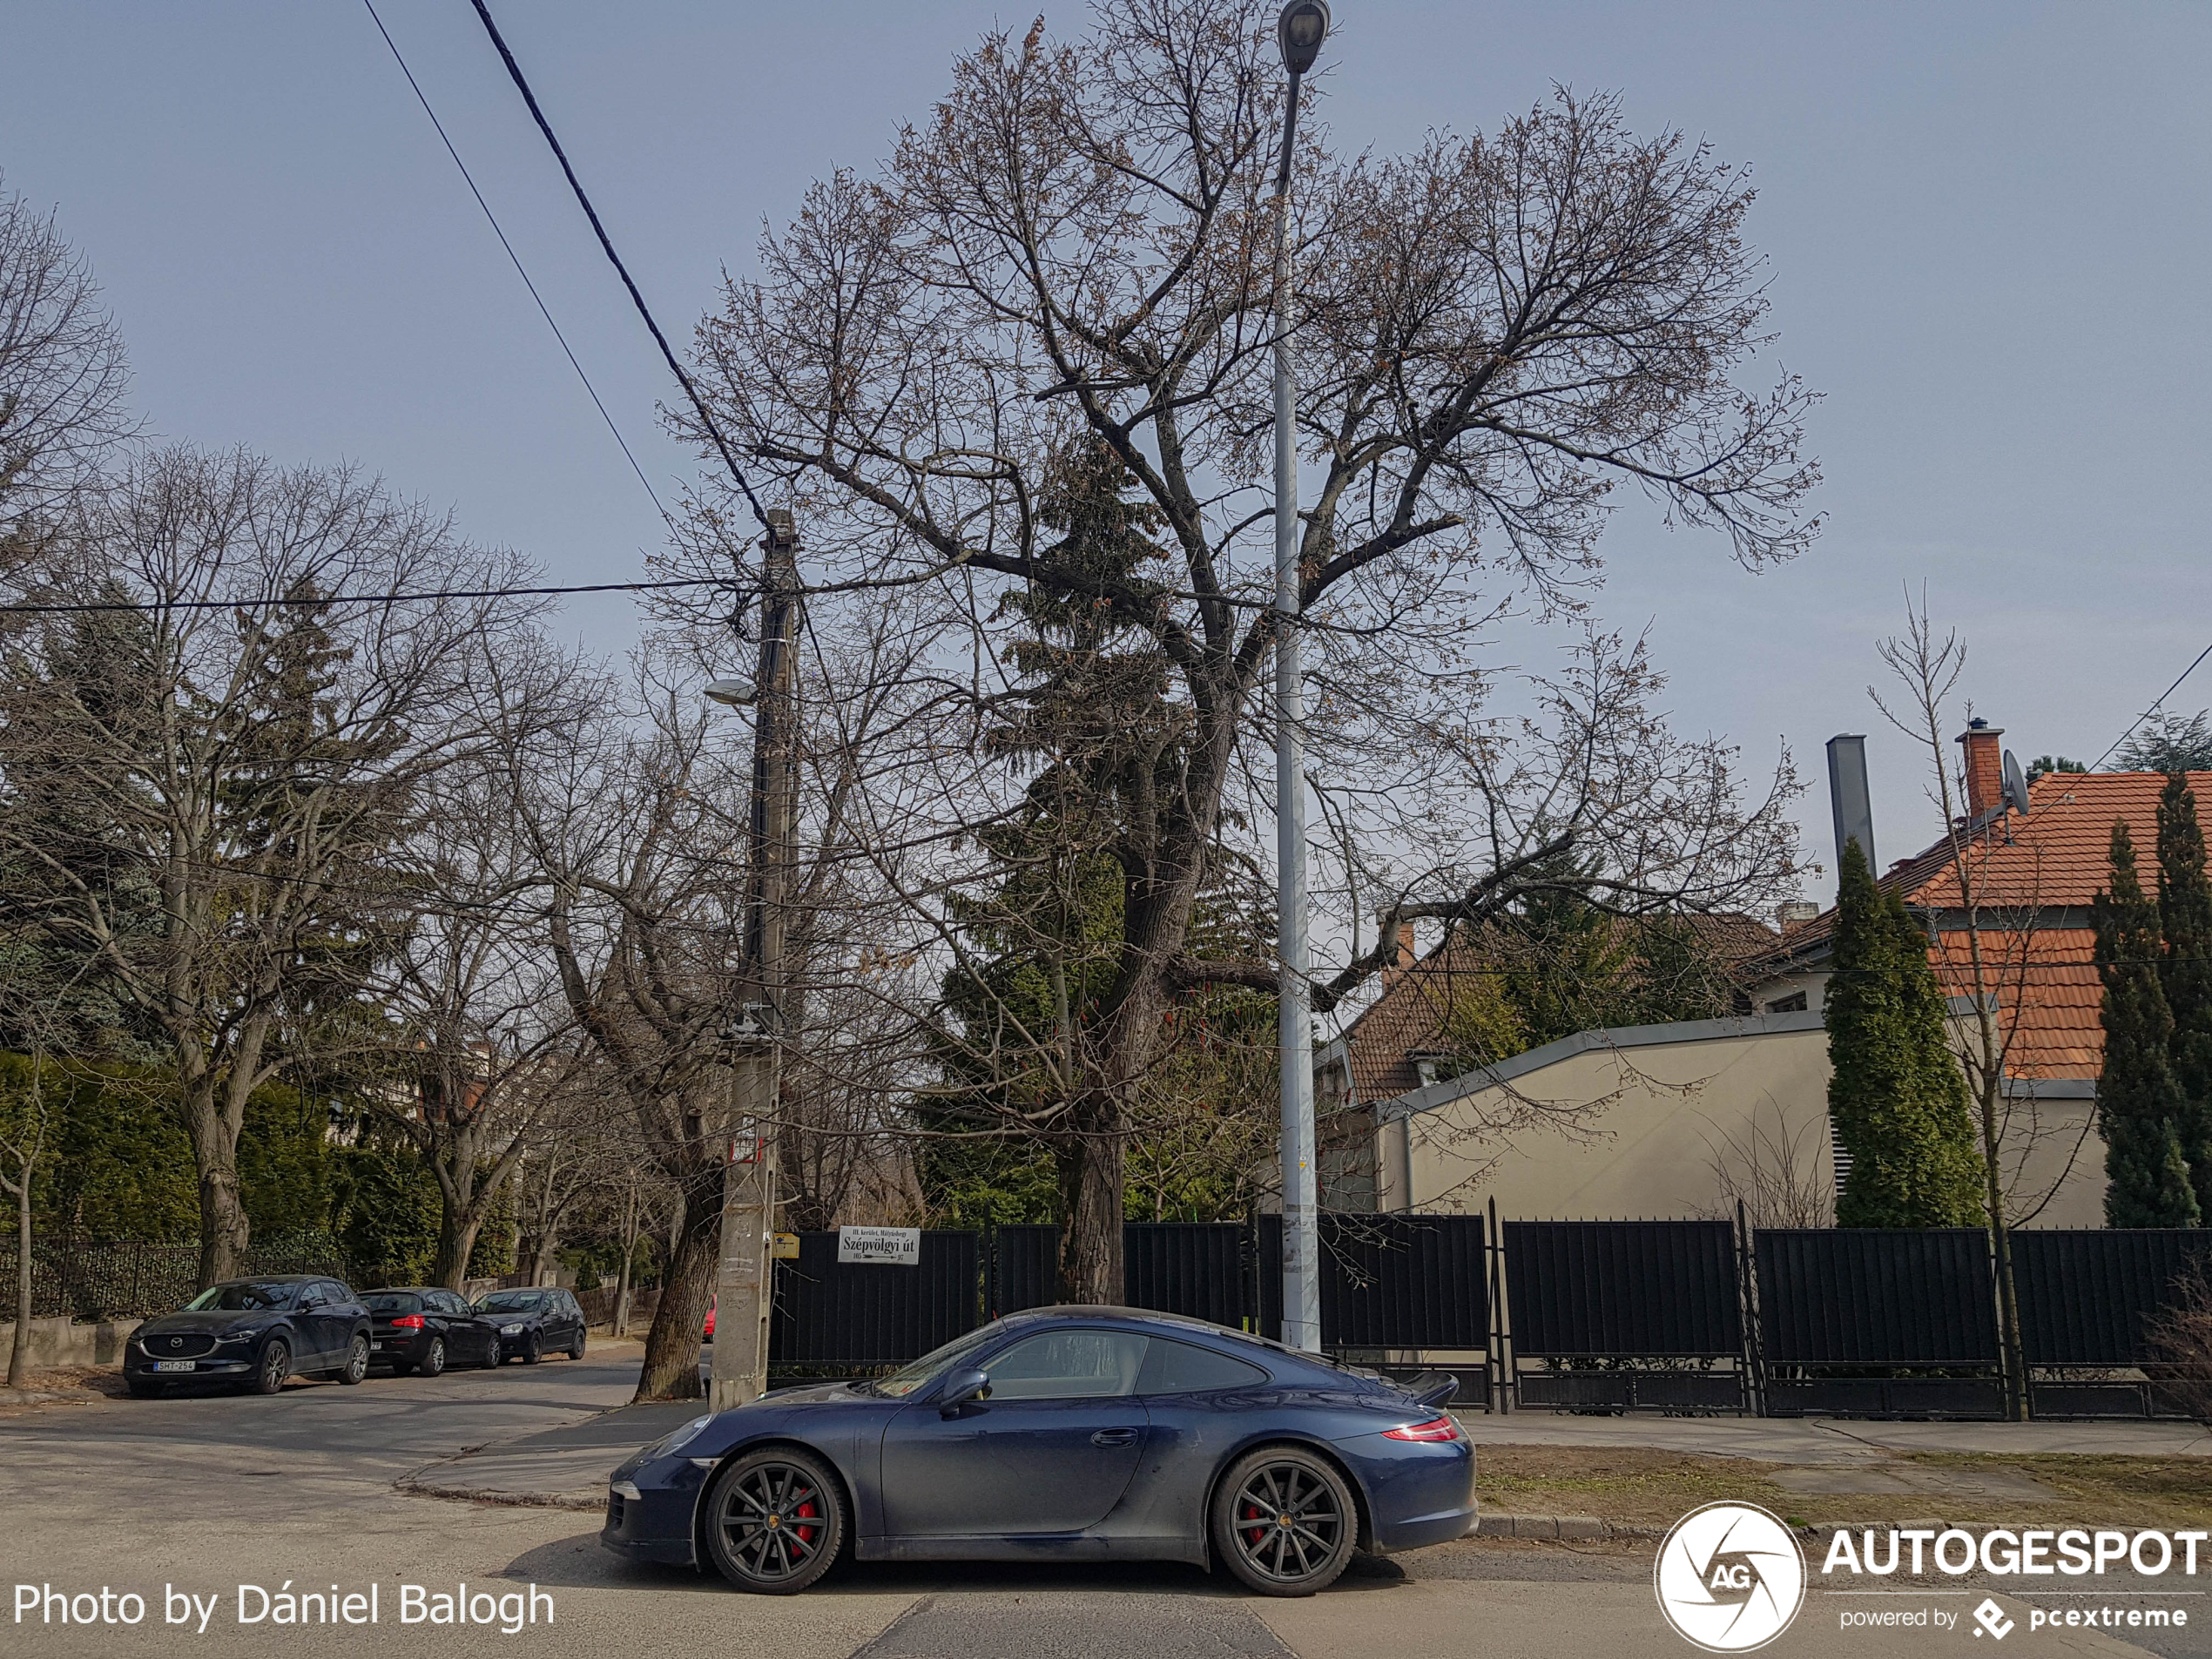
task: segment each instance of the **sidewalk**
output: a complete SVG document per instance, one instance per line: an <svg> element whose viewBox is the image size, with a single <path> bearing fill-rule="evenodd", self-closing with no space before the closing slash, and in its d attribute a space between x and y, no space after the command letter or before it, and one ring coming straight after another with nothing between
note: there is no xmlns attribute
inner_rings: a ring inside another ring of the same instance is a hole
<svg viewBox="0 0 2212 1659"><path fill-rule="evenodd" d="M597 1511L606 1507L608 1476L633 1452L705 1412L704 1401L634 1405L606 1412L572 1426L529 1435L425 1466L395 1483L400 1491L481 1502Z"/></svg>
<svg viewBox="0 0 2212 1659"><path fill-rule="evenodd" d="M2049 1454L2212 1457L2212 1433L2195 1424L2174 1422L1952 1422L1716 1417L1595 1416L1527 1412L1505 1414L1468 1413L1459 1419L1473 1441L1481 1444L1576 1447L1625 1447L1804 1465L1877 1463L1899 1453L1941 1452L2023 1456Z"/></svg>
<svg viewBox="0 0 2212 1659"><path fill-rule="evenodd" d="M2212 1433L2190 1423L2101 1423L1878 1422L1864 1420L1595 1416L1528 1413L1494 1415L1475 1413L1459 1419L1475 1444L1575 1448L1628 1447L1813 1467L1881 1465L1900 1453L1945 1452L2023 1456L2053 1454L2212 1458ZM397 1482L401 1490L457 1500L596 1511L605 1506L607 1475L632 1452L704 1412L703 1402L625 1406L567 1427L539 1433L426 1466Z"/></svg>

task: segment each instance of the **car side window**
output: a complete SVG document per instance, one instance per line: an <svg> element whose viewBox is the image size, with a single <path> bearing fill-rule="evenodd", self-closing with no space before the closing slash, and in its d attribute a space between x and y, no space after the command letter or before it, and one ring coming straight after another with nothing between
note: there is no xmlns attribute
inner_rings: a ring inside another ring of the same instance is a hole
<svg viewBox="0 0 2212 1659"><path fill-rule="evenodd" d="M1181 1341L1156 1338L1151 1339L1135 1392L1143 1394L1177 1394L1254 1386L1268 1382L1268 1373L1258 1366Z"/></svg>
<svg viewBox="0 0 2212 1659"><path fill-rule="evenodd" d="M1045 1332L1016 1343L987 1365L993 1400L1124 1397L1135 1392L1148 1339L1132 1333L1100 1329Z"/></svg>
<svg viewBox="0 0 2212 1659"><path fill-rule="evenodd" d="M300 1311L310 1311L322 1306L327 1299L324 1294L324 1287L320 1284L310 1284L304 1288L300 1296L297 1305Z"/></svg>
<svg viewBox="0 0 2212 1659"><path fill-rule="evenodd" d="M440 1293L437 1305L441 1310L449 1314L465 1315L471 1312L467 1303L455 1293L448 1291Z"/></svg>
<svg viewBox="0 0 2212 1659"><path fill-rule="evenodd" d="M348 1287L341 1283L326 1281L322 1286L327 1302L334 1304L347 1304L356 1300Z"/></svg>

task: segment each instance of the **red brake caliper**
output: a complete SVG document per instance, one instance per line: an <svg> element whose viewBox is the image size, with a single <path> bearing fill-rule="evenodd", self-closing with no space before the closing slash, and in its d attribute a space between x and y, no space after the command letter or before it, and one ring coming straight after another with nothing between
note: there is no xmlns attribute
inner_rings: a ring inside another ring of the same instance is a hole
<svg viewBox="0 0 2212 1659"><path fill-rule="evenodd" d="M811 1547L816 1529L810 1526L803 1526L796 1528L800 1542L805 1546ZM798 1518L807 1519L816 1515L814 1502L810 1499L799 1507L796 1513Z"/></svg>
<svg viewBox="0 0 2212 1659"><path fill-rule="evenodd" d="M1265 1536L1267 1528L1264 1525L1247 1528L1249 1543L1257 1544ZM1256 1506L1247 1501L1244 1507L1244 1519L1248 1521L1260 1520L1260 1514Z"/></svg>

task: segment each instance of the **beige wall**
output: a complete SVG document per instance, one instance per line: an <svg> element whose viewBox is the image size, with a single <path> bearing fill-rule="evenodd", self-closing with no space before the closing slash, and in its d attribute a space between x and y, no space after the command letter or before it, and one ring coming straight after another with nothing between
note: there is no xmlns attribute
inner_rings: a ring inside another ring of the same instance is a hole
<svg viewBox="0 0 2212 1659"><path fill-rule="evenodd" d="M1662 1044L1591 1048L1401 1117L1383 1108L1376 1151L1381 1210L1475 1211L1494 1197L1501 1217L1514 1218L1661 1218L1730 1214L1757 1165L1770 1191L1787 1185L1812 1204L1832 1197L1835 1176L1825 1110L1829 1069L1826 1034L1816 1024L1804 1030L1756 1030ZM2060 1189L2030 1224L2046 1227L2101 1226L2103 1148L2093 1133L2083 1142L2091 1102L2067 1100L2033 1103L2039 1135L2014 1192ZM2024 1104L2015 1103L2014 1135L2024 1136ZM1440 1086L1406 1098L1410 1104L1450 1090ZM2077 1145L2071 1175L2058 1182Z"/></svg>

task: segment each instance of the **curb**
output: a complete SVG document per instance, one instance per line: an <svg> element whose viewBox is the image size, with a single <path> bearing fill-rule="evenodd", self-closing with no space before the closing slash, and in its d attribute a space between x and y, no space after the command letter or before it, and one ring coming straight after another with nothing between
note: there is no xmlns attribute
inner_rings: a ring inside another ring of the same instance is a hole
<svg viewBox="0 0 2212 1659"><path fill-rule="evenodd" d="M393 1482L394 1488L401 1494L506 1507L544 1507L597 1514L606 1507L604 1492L587 1495L577 1493L520 1493L505 1489L442 1483L408 1475Z"/></svg>
<svg viewBox="0 0 2212 1659"><path fill-rule="evenodd" d="M1484 1514L1466 1536L1507 1537L1556 1541L1620 1539L1656 1540L1665 1536L1666 1528L1645 1525L1612 1521L1590 1516Z"/></svg>

